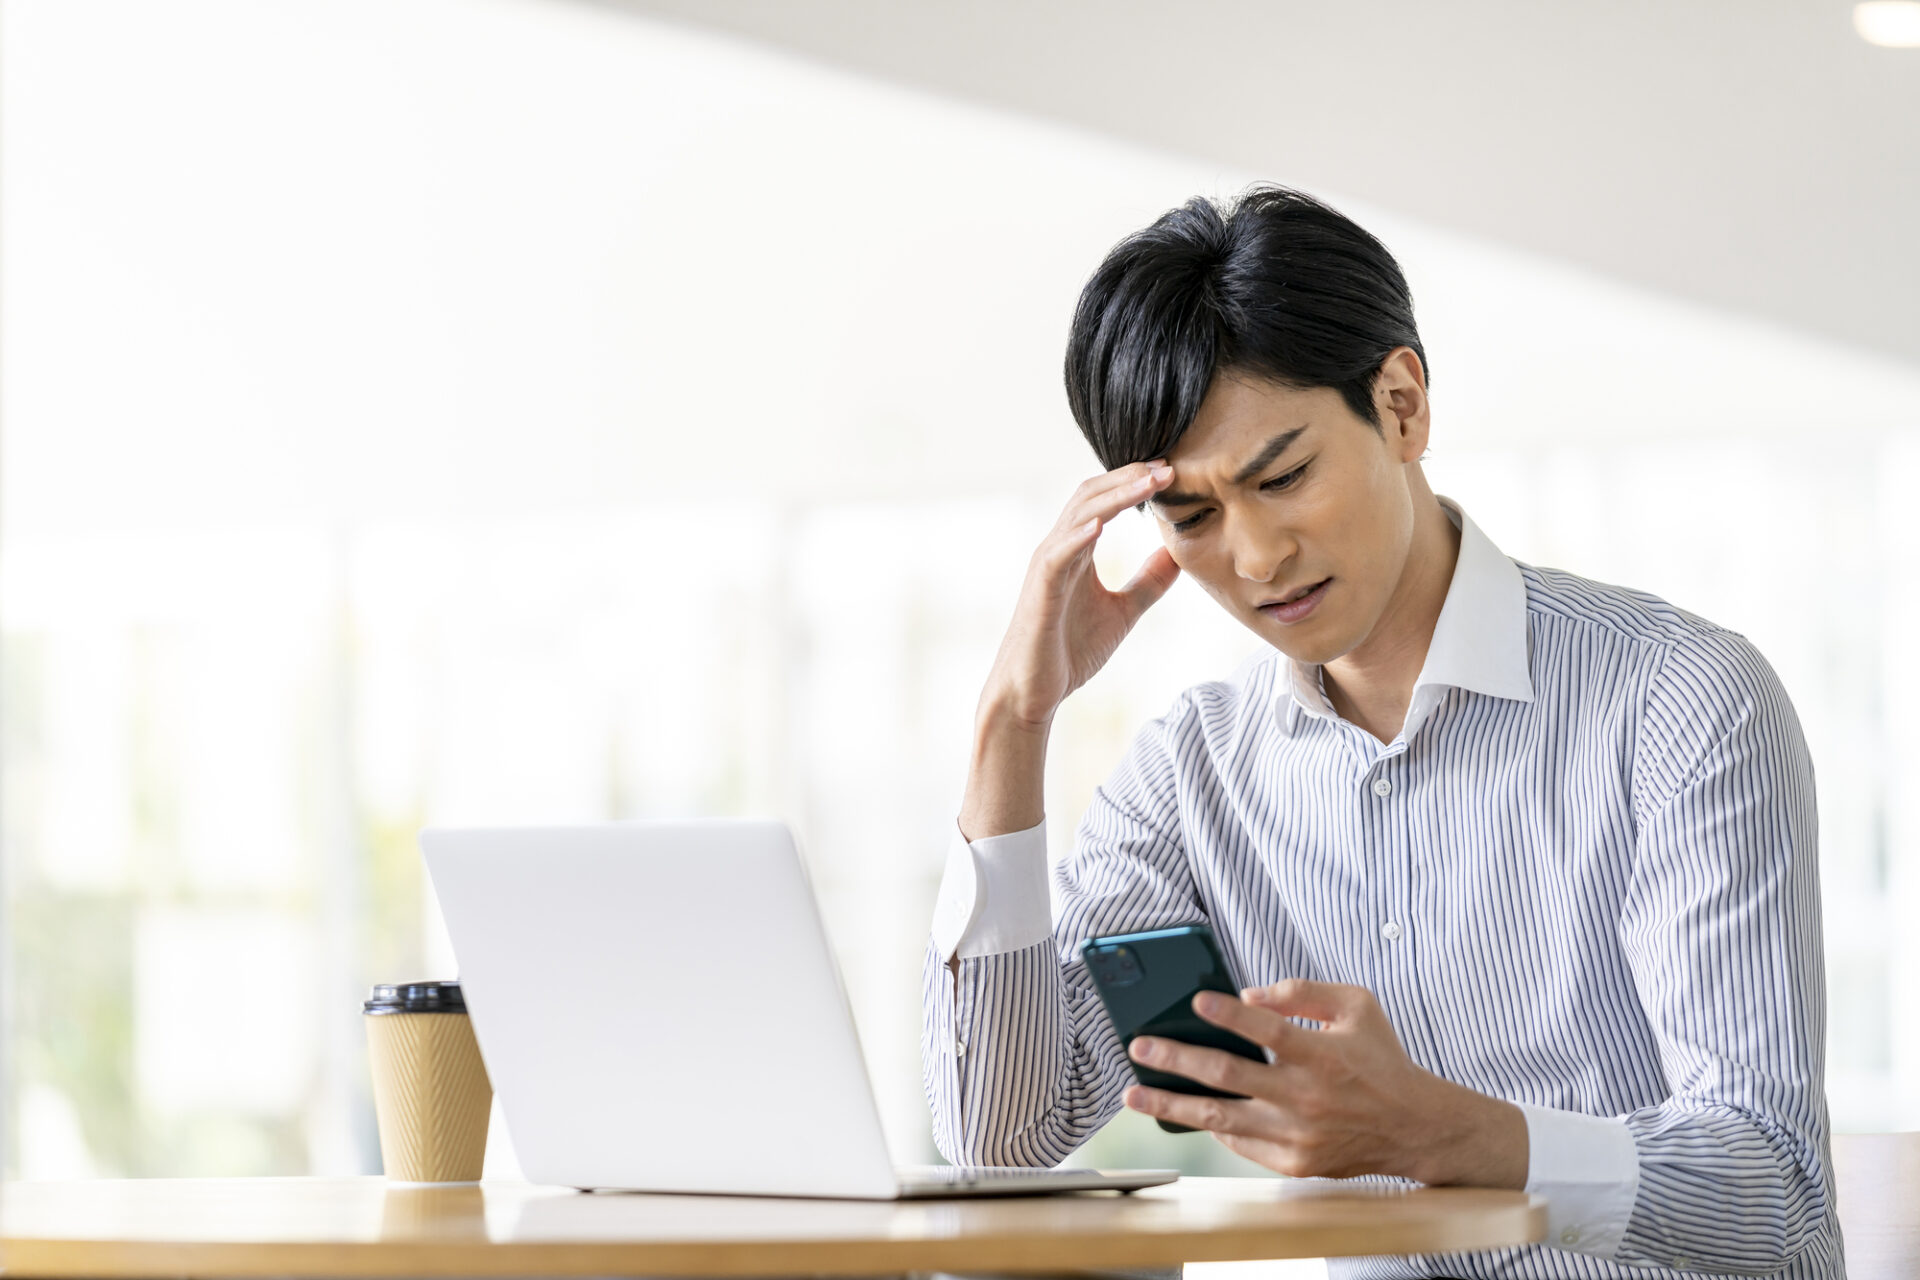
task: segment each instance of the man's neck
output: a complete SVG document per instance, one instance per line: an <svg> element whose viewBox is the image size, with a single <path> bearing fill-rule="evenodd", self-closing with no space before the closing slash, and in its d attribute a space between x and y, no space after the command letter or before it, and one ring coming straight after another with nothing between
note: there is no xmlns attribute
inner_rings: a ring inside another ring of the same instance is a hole
<svg viewBox="0 0 1920 1280"><path fill-rule="evenodd" d="M1400 734L1457 562L1461 533L1435 498L1422 485L1408 559L1394 593L1372 634L1358 647L1324 666L1326 692L1335 711L1385 744Z"/></svg>

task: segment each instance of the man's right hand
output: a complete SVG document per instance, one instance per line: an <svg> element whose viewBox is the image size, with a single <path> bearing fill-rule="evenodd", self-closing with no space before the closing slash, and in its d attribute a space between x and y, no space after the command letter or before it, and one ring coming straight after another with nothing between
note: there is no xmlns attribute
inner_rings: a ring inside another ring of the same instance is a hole
<svg viewBox="0 0 1920 1280"><path fill-rule="evenodd" d="M1159 460L1124 466L1083 482L1033 555L1013 619L999 649L979 704L973 764L960 821L968 840L1029 828L1041 821L1045 740L1054 714L1065 698L1102 668L1146 609L1161 598L1180 573L1167 549L1156 549L1121 590L1107 590L1093 568L1093 550L1105 522L1165 488L1173 478L1172 467Z"/></svg>
<svg viewBox="0 0 1920 1280"><path fill-rule="evenodd" d="M1125 466L1085 481L1070 500L1057 523L1033 554L1011 625L1001 645L983 695L983 703L997 700L1020 727L1043 731L1064 699L1102 668L1145 610L1162 597L1180 573L1167 550L1159 548L1121 590L1111 592L1100 581L1093 567L1093 550L1105 522L1164 488L1172 479L1172 468L1158 461Z"/></svg>
<svg viewBox="0 0 1920 1280"><path fill-rule="evenodd" d="M1165 488L1173 478L1173 467L1157 460L1124 465L1081 485L1027 565L1027 577L973 719L973 761L960 810L960 834L967 842L1034 828L1045 817L1046 734L1061 703L1103 667L1135 624L1182 572L1164 547L1153 553L1120 591L1107 591L1092 567L1092 548L1109 519ZM959 969L957 955L947 969Z"/></svg>

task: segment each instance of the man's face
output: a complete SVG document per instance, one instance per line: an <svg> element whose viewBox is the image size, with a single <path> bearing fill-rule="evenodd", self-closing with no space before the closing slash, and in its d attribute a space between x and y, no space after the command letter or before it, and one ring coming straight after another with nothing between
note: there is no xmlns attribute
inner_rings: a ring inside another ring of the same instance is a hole
<svg viewBox="0 0 1920 1280"><path fill-rule="evenodd" d="M1363 645L1392 604L1406 564L1415 526L1408 472L1425 447L1424 389L1411 425L1395 416L1392 396L1382 391L1383 431L1355 416L1335 389L1297 389L1225 370L1216 377L1192 424L1167 456L1175 476L1152 503L1163 539L1176 562L1237 619L1297 662L1325 664ZM1392 382L1390 360L1381 385Z"/></svg>

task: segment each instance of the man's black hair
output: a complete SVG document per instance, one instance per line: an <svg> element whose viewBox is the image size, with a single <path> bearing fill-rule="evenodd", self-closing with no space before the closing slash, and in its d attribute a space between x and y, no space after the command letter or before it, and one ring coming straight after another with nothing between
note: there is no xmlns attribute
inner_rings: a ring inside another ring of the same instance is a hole
<svg viewBox="0 0 1920 1280"><path fill-rule="evenodd" d="M1064 366L1071 412L1105 468L1166 456L1193 420L1215 375L1223 370L1252 374L1298 388L1332 387L1359 418L1379 426L1372 398L1374 379L1388 352L1408 345L1428 364L1414 321L1411 295L1400 267L1379 240L1331 207L1297 190L1262 183L1225 205L1198 196L1115 246L1083 289L1073 319Z"/></svg>

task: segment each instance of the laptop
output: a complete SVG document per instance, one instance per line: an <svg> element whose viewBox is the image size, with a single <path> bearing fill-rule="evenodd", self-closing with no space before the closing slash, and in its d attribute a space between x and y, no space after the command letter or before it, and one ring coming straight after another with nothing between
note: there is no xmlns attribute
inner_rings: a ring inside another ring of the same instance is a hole
<svg viewBox="0 0 1920 1280"><path fill-rule="evenodd" d="M892 1166L850 1010L802 861L785 824L749 819L505 829L428 829L419 839L449 934L474 1030L524 1174L533 1182L596 1190L890 1199L1144 1187L1173 1181L1176 1171Z"/></svg>

